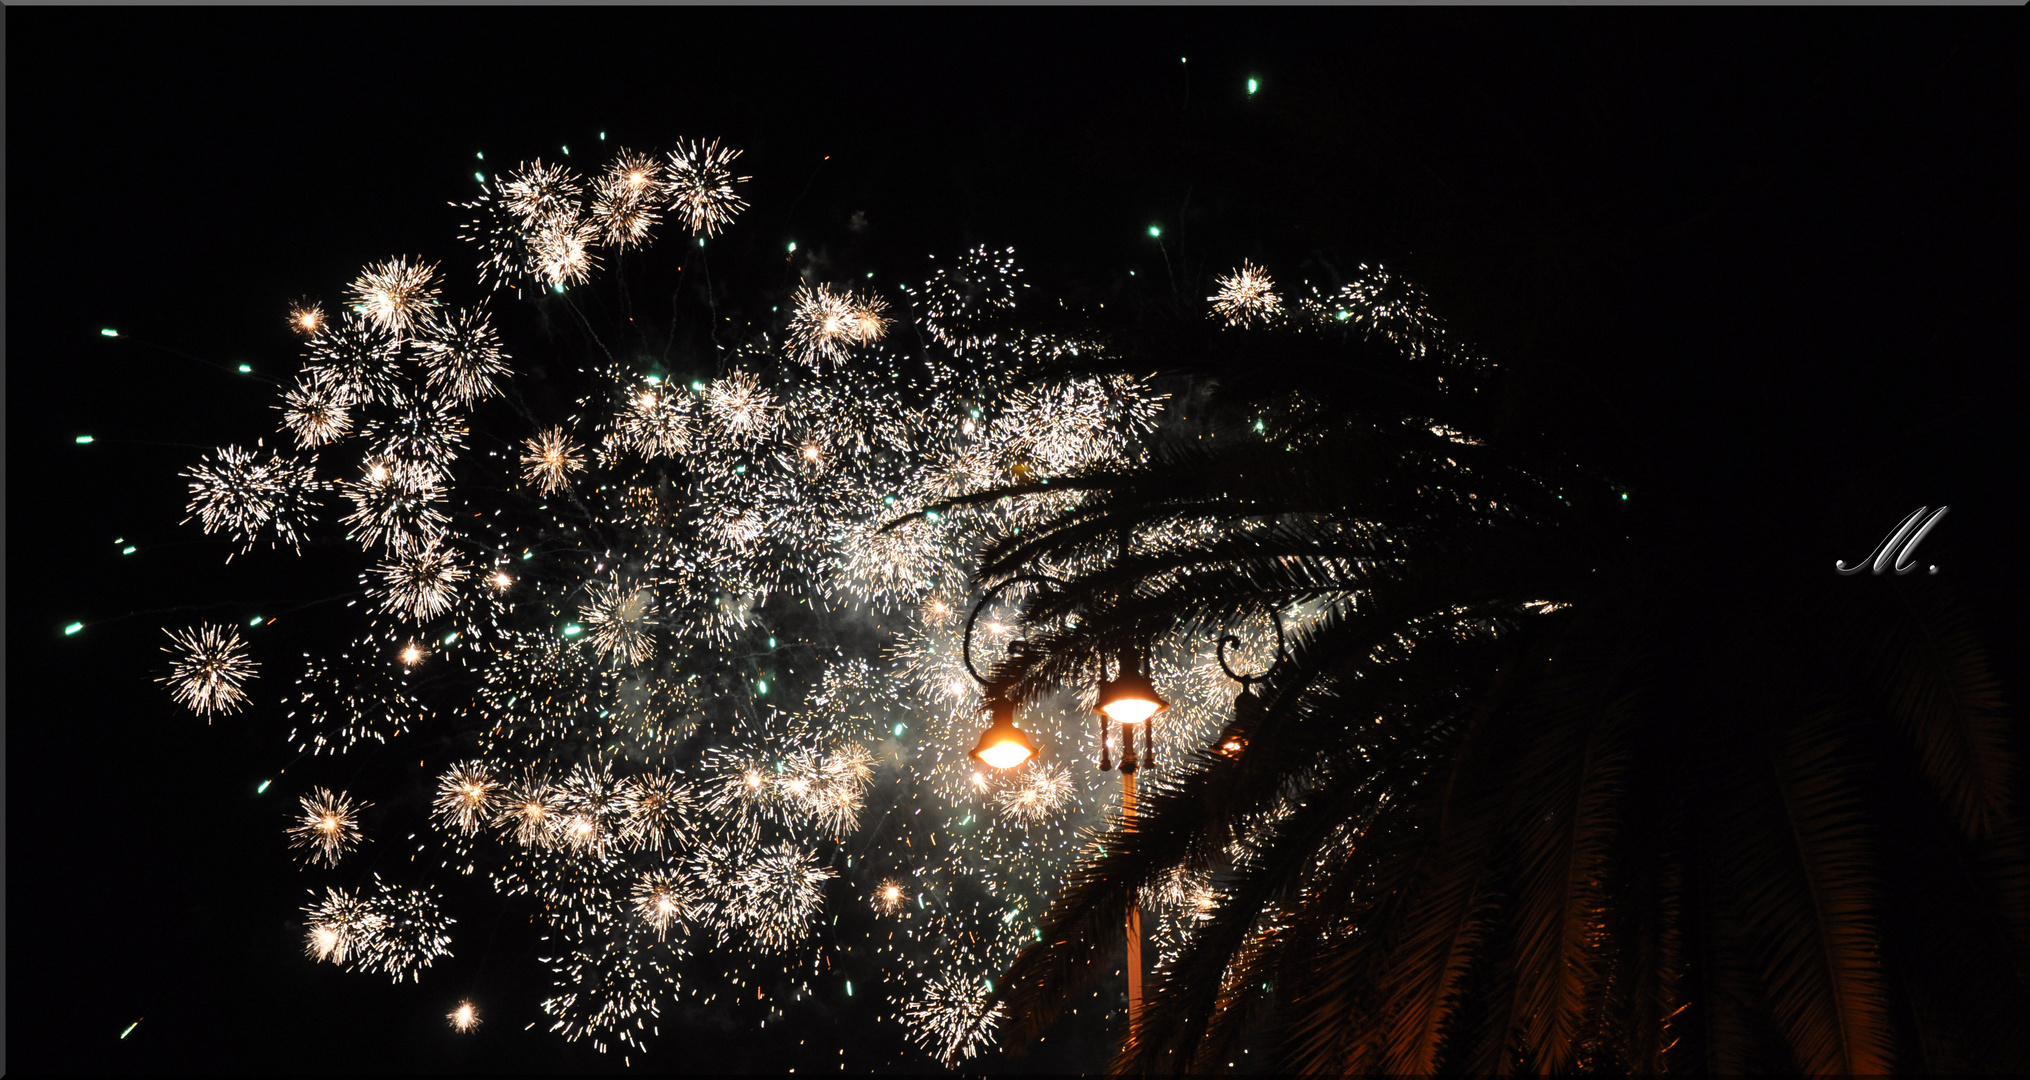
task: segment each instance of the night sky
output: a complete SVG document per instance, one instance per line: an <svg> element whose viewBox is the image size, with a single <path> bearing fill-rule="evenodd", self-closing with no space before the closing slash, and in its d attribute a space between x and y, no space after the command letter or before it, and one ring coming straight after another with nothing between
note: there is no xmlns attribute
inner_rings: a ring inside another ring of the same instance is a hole
<svg viewBox="0 0 2030 1080"><path fill-rule="evenodd" d="M1424 285L1435 306L1506 369L1515 425L1555 432L1672 527L1713 537L1713 557L1806 576L1861 557L1916 506L1953 507L1923 549L1977 615L2015 701L2023 668L2023 20L1999 10L1795 12L939 11L407 10L122 12L8 8L7 1029L13 1071L593 1071L622 1063L545 1032L535 937L482 888L455 895L457 955L402 986L304 959L300 908L311 881L284 849L285 799L254 792L293 757L273 704L208 724L168 700L160 626L248 614L346 589L352 558L259 551L234 561L182 519L183 470L208 448L270 432L274 386L297 362L283 316L295 296L335 297L366 260L417 253L469 277L452 201L472 197L475 152L500 165L570 148L588 166L615 144L647 149L714 135L741 149L751 206L716 253L720 271L764 289L786 289L788 240L842 273L919 274L927 254L1013 244L1038 286L1101 296L1126 268L1166 272L1146 228L1161 224L1181 293L1198 297L1245 256L1289 276L1381 261ZM714 1013L671 1010L643 1067L684 1071L929 1068L865 1007L842 999L803 1012L796 1031L747 1031ZM1098 1064L1105 1033L1075 1025L1014 1067L1074 1070ZM466 993L488 1010L480 1033L455 1036L442 1017Z"/></svg>

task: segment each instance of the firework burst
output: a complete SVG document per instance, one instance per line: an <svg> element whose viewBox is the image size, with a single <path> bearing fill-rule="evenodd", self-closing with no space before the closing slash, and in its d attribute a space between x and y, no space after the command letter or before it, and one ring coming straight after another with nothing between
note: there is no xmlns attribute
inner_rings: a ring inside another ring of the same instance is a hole
<svg viewBox="0 0 2030 1080"><path fill-rule="evenodd" d="M438 302L437 267L417 261L413 263L402 257L395 257L367 266L350 286L348 292L358 311L377 327L398 337L404 337L425 319Z"/></svg>
<svg viewBox="0 0 2030 1080"><path fill-rule="evenodd" d="M502 786L496 781L493 766L481 758L458 763L448 769L440 779L437 796L433 805L438 820L442 826L468 836L475 834L497 813L502 794Z"/></svg>
<svg viewBox="0 0 2030 1080"><path fill-rule="evenodd" d="M742 151L721 148L716 138L709 143L682 143L669 154L662 190L663 196L679 221L695 235L711 237L730 224L734 216L747 208L747 203L735 193L734 186L752 178L734 176L729 167Z"/></svg>
<svg viewBox="0 0 2030 1080"><path fill-rule="evenodd" d="M291 847L302 850L307 861L335 867L342 856L357 847L363 837L358 822L358 812L373 804L364 802L356 804L343 792L336 793L318 786L300 799L301 807L297 824L287 829Z"/></svg>
<svg viewBox="0 0 2030 1080"><path fill-rule="evenodd" d="M1240 268L1232 274L1216 279L1218 291L1208 299L1215 313L1231 326L1246 326L1259 319L1264 322L1272 321L1282 313L1282 303L1274 288L1274 282L1265 271L1244 260Z"/></svg>
<svg viewBox="0 0 2030 1080"><path fill-rule="evenodd" d="M569 490L571 474L584 471L585 461L581 447L571 439L563 427L558 425L524 441L521 459L524 480L543 494L556 494Z"/></svg>
<svg viewBox="0 0 2030 1080"><path fill-rule="evenodd" d="M246 645L236 628L213 624L205 624L193 629L167 632L173 646L164 648L172 657L170 674L156 681L170 683L173 699L202 716L236 712L249 700L243 688L254 676L259 665L246 655Z"/></svg>

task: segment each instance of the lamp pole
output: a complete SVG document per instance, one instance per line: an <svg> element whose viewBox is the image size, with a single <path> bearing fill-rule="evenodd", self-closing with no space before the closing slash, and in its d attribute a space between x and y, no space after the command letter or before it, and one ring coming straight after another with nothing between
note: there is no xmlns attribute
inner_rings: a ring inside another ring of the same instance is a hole
<svg viewBox="0 0 2030 1080"><path fill-rule="evenodd" d="M1131 1047L1138 1038L1142 1002L1141 915L1138 895L1131 895L1126 924L1126 958L1128 993L1128 1042ZM1136 809L1136 769L1131 760L1122 767L1123 815L1124 826L1132 832Z"/></svg>

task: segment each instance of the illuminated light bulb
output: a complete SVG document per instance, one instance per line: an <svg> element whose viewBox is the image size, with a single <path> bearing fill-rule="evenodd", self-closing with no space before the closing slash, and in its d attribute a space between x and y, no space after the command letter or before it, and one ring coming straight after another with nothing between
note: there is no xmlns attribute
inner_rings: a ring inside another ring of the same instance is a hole
<svg viewBox="0 0 2030 1080"><path fill-rule="evenodd" d="M1038 752L1034 742L1014 724L1014 702L998 697L990 706L994 720L970 753L973 759L1000 770L1014 768L1030 760Z"/></svg>
<svg viewBox="0 0 2030 1080"><path fill-rule="evenodd" d="M1121 673L1102 687L1095 707L1111 720L1126 724L1139 724L1168 708L1168 703L1158 694L1149 679L1140 673L1138 662L1131 658L1125 661Z"/></svg>

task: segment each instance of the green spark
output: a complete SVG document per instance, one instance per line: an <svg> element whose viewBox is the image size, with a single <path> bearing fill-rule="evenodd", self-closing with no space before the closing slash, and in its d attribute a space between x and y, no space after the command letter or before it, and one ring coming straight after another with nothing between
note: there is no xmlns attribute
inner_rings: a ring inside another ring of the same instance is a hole
<svg viewBox="0 0 2030 1080"><path fill-rule="evenodd" d="M853 996L853 990L851 981L847 980L845 983L846 992L848 996Z"/></svg>
<svg viewBox="0 0 2030 1080"><path fill-rule="evenodd" d="M262 624L264 618L260 616L255 616L250 620L249 625L250 627L257 627Z"/></svg>
<svg viewBox="0 0 2030 1080"><path fill-rule="evenodd" d="M1153 238L1160 238L1161 234L1161 230L1159 226L1153 224L1148 227L1148 234Z"/></svg>
<svg viewBox="0 0 2030 1080"><path fill-rule="evenodd" d="M448 646L454 643L458 639L458 635L455 631L450 633L443 639L442 644Z"/></svg>
<svg viewBox="0 0 2030 1080"><path fill-rule="evenodd" d="M691 390L698 392L703 392L706 388L706 384L702 381L694 381L691 385Z"/></svg>
<svg viewBox="0 0 2030 1080"><path fill-rule="evenodd" d="M484 183L485 179L484 174L481 172L475 171L474 175L477 182Z"/></svg>
<svg viewBox="0 0 2030 1080"><path fill-rule="evenodd" d="M562 631L563 636L568 637L576 636L582 632L582 627L576 623L566 625Z"/></svg>
<svg viewBox="0 0 2030 1080"><path fill-rule="evenodd" d="M777 647L777 639L772 636L768 640L768 647L772 649Z"/></svg>
<svg viewBox="0 0 2030 1080"><path fill-rule="evenodd" d="M238 365L238 371L242 373L251 373L253 370L249 364L242 364Z"/></svg>
<svg viewBox="0 0 2030 1080"><path fill-rule="evenodd" d="M569 151L568 146L562 146L562 152L568 156Z"/></svg>
<svg viewBox="0 0 2030 1080"><path fill-rule="evenodd" d="M142 1020L138 1019L121 1032L119 1038L124 1039L137 1027Z"/></svg>
<svg viewBox="0 0 2030 1080"><path fill-rule="evenodd" d="M599 140L604 141L607 137L606 133L603 131L599 133Z"/></svg>
<svg viewBox="0 0 2030 1080"><path fill-rule="evenodd" d="M100 332L103 337L111 338L115 338L119 336L118 331L112 328L103 328Z"/></svg>
<svg viewBox="0 0 2030 1080"><path fill-rule="evenodd" d="M137 549L137 547L133 545L129 545L124 547L121 553L127 555L135 553Z"/></svg>
<svg viewBox="0 0 2030 1080"><path fill-rule="evenodd" d="M758 681L758 688L757 693L759 694L766 695L768 684L766 679L762 679Z"/></svg>
<svg viewBox="0 0 2030 1080"><path fill-rule="evenodd" d="M1619 498L1623 501L1627 501L1629 497L1626 492L1621 492Z"/></svg>
<svg viewBox="0 0 2030 1080"><path fill-rule="evenodd" d="M644 381L653 387L661 384L661 377L655 374L645 376Z"/></svg>
<svg viewBox="0 0 2030 1080"><path fill-rule="evenodd" d="M1252 96L1257 92L1259 84L1255 78L1250 78L1247 83L1247 93Z"/></svg>
<svg viewBox="0 0 2030 1080"><path fill-rule="evenodd" d="M85 624L81 622L75 622L66 626L63 631L66 636L70 636L79 632L84 628Z"/></svg>
<svg viewBox="0 0 2030 1080"><path fill-rule="evenodd" d="M894 737L899 738L905 734L906 730L906 725L902 723L897 723L893 729L893 733Z"/></svg>
<svg viewBox="0 0 2030 1080"><path fill-rule="evenodd" d="M787 249L788 253L794 253L797 247L796 242L790 242Z"/></svg>
<svg viewBox="0 0 2030 1080"><path fill-rule="evenodd" d="M94 437L90 435L80 435L75 437L75 443L81 445L90 444L94 442Z"/></svg>
<svg viewBox="0 0 2030 1080"><path fill-rule="evenodd" d="M272 785L272 779L265 779L257 785L256 792L257 795L264 794L266 790Z"/></svg>

